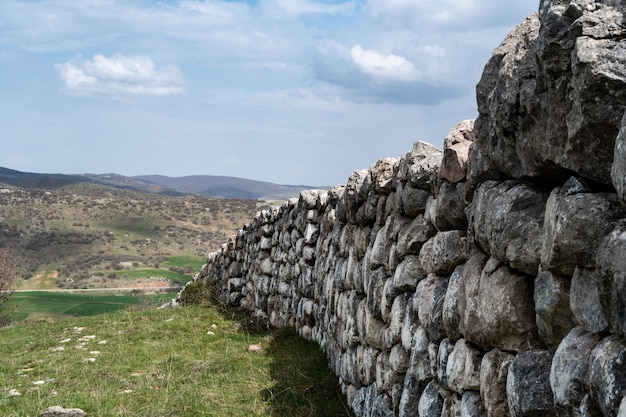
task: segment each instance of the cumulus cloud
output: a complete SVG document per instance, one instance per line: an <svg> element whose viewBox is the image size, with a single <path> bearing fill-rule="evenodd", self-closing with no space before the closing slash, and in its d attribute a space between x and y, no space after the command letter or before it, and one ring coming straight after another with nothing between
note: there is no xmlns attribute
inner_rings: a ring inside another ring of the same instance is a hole
<svg viewBox="0 0 626 417"><path fill-rule="evenodd" d="M108 57L98 54L90 60L80 59L59 64L55 64L55 68L63 79L67 90L71 95L88 96L158 96L177 95L185 93L185 84L181 72L176 66L170 65L158 68L148 56L126 56L118 54Z"/></svg>
<svg viewBox="0 0 626 417"><path fill-rule="evenodd" d="M361 45L354 45L350 51L350 57L356 66L363 72L373 76L396 81L409 82L420 80L421 76L415 65L404 57L392 54L385 55L373 50L364 50Z"/></svg>

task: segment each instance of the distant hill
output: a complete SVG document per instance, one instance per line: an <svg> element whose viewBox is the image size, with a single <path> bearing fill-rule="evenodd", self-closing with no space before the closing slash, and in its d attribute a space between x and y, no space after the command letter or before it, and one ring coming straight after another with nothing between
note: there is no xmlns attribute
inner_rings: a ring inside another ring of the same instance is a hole
<svg viewBox="0 0 626 417"><path fill-rule="evenodd" d="M130 177L112 173L108 174L77 174L73 175L28 173L0 167L0 184L29 189L55 189L79 183L99 184L121 189L172 196L190 194L200 195L218 198L270 200L285 200L299 195L300 191L319 187L300 185L281 185L272 183L225 176L200 175L179 177L171 177L160 175L146 175Z"/></svg>
<svg viewBox="0 0 626 417"><path fill-rule="evenodd" d="M201 175L178 177L170 177L158 175L147 175L132 177L145 182L158 185L184 193L226 198L280 200L299 196L300 191L319 187L299 185L281 185L272 183L225 176L217 176Z"/></svg>
<svg viewBox="0 0 626 417"><path fill-rule="evenodd" d="M23 188L34 188L49 189L63 187L72 184L83 182L93 182L89 178L78 175L48 174L27 173L0 167L0 183Z"/></svg>

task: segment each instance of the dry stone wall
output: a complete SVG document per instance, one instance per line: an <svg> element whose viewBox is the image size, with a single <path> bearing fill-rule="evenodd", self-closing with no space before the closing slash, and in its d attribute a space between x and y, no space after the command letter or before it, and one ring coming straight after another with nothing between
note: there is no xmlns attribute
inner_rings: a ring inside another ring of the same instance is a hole
<svg viewBox="0 0 626 417"><path fill-rule="evenodd" d="M445 139L443 152L421 141L402 157L382 159L368 169L355 171L344 186L306 192L277 209L261 212L219 251L211 254L195 282L212 282L228 302L266 318L275 326L294 326L301 335L320 344L357 416L488 416L492 417L577 416L626 416L626 185L626 32L624 20L626 5L623 0L542 1L538 13L527 19L507 37L488 64L477 90L479 119L460 123ZM175 302L185 303L185 290Z"/></svg>

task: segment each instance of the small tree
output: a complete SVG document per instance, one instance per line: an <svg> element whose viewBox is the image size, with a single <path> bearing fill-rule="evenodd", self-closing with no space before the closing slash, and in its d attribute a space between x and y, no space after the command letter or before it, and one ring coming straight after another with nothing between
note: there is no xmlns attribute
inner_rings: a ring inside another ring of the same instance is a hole
<svg viewBox="0 0 626 417"><path fill-rule="evenodd" d="M7 247L2 247L0 250L0 326L4 327L10 324L13 311L10 305L10 301L16 284L18 269L18 261L15 254Z"/></svg>

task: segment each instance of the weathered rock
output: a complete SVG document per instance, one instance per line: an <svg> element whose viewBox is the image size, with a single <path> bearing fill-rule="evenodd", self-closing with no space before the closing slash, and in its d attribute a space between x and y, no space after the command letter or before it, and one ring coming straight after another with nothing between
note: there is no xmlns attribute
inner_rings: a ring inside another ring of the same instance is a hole
<svg viewBox="0 0 626 417"><path fill-rule="evenodd" d="M440 232L423 245L419 255L420 262L427 273L446 275L451 274L457 266L465 262L468 256L468 242L464 231L454 231Z"/></svg>
<svg viewBox="0 0 626 417"><path fill-rule="evenodd" d="M570 307L573 314L577 321L589 331L593 333L598 333L603 331L608 328L608 321L603 311L601 304L600 297L602 282L596 271L582 268L576 268L571 282L570 291Z"/></svg>
<svg viewBox="0 0 626 417"><path fill-rule="evenodd" d="M461 339L462 335L459 330L459 326L460 318L458 306L459 291L463 274L463 269L464 265L460 265L456 267L449 280L444 299L442 315L444 329L448 338L453 341Z"/></svg>
<svg viewBox="0 0 626 417"><path fill-rule="evenodd" d="M475 124L476 154L489 160L484 166L516 178L544 175L553 177L571 172L610 184L610 170L615 141L626 102L626 44L622 41L625 30L623 26L623 6L620 2L606 1L583 6L573 1L554 1L541 2L539 14L532 16L514 30L494 52L494 56L487 65L477 88L479 116Z"/></svg>
<svg viewBox="0 0 626 417"><path fill-rule="evenodd" d="M461 396L455 393L445 392L443 406L442 410L441 417L460 417L461 413Z"/></svg>
<svg viewBox="0 0 626 417"><path fill-rule="evenodd" d="M514 417L538 417L557 416L552 393L550 386L550 369L552 356L549 352L541 351L531 351L518 354L510 364L507 380L507 394L510 413Z"/></svg>
<svg viewBox="0 0 626 417"><path fill-rule="evenodd" d="M66 409L62 407L58 406L52 406L45 410L41 415L41 417L83 417L87 414L81 409L76 408Z"/></svg>
<svg viewBox="0 0 626 417"><path fill-rule="evenodd" d="M436 181L443 156L442 152L428 144L417 142L414 146L411 156L413 164L409 164L406 178L409 183L416 187L428 190L432 189L432 184Z"/></svg>
<svg viewBox="0 0 626 417"><path fill-rule="evenodd" d="M431 194L429 190L422 189L406 184L402 188L396 195L396 201L401 204L397 204L397 209L408 217L413 218L420 214L423 214L426 208L426 204Z"/></svg>
<svg viewBox="0 0 626 417"><path fill-rule="evenodd" d="M471 208L472 216L470 223L470 228L477 242L486 252L491 254L503 262L509 262L512 268L533 275L537 273L541 252L545 206L547 198L547 194L537 187L515 181L498 182L494 181L487 181L479 186L475 193Z"/></svg>
<svg viewBox="0 0 626 417"><path fill-rule="evenodd" d="M429 340L434 343L438 343L447 337L443 322L443 312L444 300L447 290L448 282L448 278L444 277L437 277L431 294L429 318L428 323Z"/></svg>
<svg viewBox="0 0 626 417"><path fill-rule="evenodd" d="M399 160L399 158L385 158L380 160L369 169L372 174L376 192L382 194L388 194L393 191L393 178L395 165Z"/></svg>
<svg viewBox="0 0 626 417"><path fill-rule="evenodd" d="M598 252L597 261L597 269L600 281L599 294L599 302L603 309L604 315L608 320L611 330L626 337L626 258L624 254L626 250L626 219L620 221L610 235L605 238Z"/></svg>
<svg viewBox="0 0 626 417"><path fill-rule="evenodd" d="M402 291L410 291L415 289L419 281L426 277L420 263L419 256L406 256L396 269L393 278L393 285L398 289Z"/></svg>
<svg viewBox="0 0 626 417"><path fill-rule="evenodd" d="M508 402L506 388L507 377L510 364L514 358L512 354L495 349L484 355L481 362L480 375L480 393L486 412L489 417L507 417L510 415L508 406Z"/></svg>
<svg viewBox="0 0 626 417"><path fill-rule="evenodd" d="M466 175L470 144L474 141L474 135L473 131L474 125L474 120L466 120L461 122L450 131L444 140L444 150L443 157L439 173L440 177L451 183L456 183L464 180Z"/></svg>
<svg viewBox="0 0 626 417"><path fill-rule="evenodd" d="M420 398L418 405L418 417L440 417L443 407L443 399L438 390L436 383L433 381L428 384L424 390Z"/></svg>
<svg viewBox="0 0 626 417"><path fill-rule="evenodd" d="M538 275L535 279L534 292L534 297L537 325L540 338L552 349L556 349L560 342L576 324L573 314L570 309L569 288L570 281L564 278L547 271L540 271Z"/></svg>
<svg viewBox="0 0 626 417"><path fill-rule="evenodd" d="M453 351L449 355L446 367L446 372L448 380L448 388L462 395L465 391L472 390L479 390L480 386L480 369L482 358L482 352L468 345L463 338L455 343Z"/></svg>
<svg viewBox="0 0 626 417"><path fill-rule="evenodd" d="M429 209L429 218L439 231L456 230L467 230L467 219L465 213L468 204L465 198L466 190L465 183L457 183L455 184L444 182L439 188L437 192L437 198L433 200Z"/></svg>
<svg viewBox="0 0 626 417"><path fill-rule="evenodd" d="M459 298L460 330L466 340L476 344L486 350L497 348L505 350L522 351L532 349L538 346L539 341L536 327L533 297L532 280L525 276L519 275L493 257L487 261L485 255L479 254L469 259L465 266L459 292Z"/></svg>
<svg viewBox="0 0 626 417"><path fill-rule="evenodd" d="M555 405L567 415L575 415L575 410L579 410L581 404L584 396L587 392L585 385L587 379L587 375L590 353L597 344L600 338L581 327L576 327L565 337L555 352L551 367L550 376L550 384L554 397Z"/></svg>
<svg viewBox="0 0 626 417"><path fill-rule="evenodd" d="M460 417L486 417L487 415L481 400L479 392L474 391L466 391L462 396L460 413Z"/></svg>
<svg viewBox="0 0 626 417"><path fill-rule="evenodd" d="M626 395L626 354L626 346L623 341L617 336L613 335L607 337L600 342L596 346L591 352L588 375L588 384L592 394L597 401L604 416L613 416L617 414L621 401Z"/></svg>
<svg viewBox="0 0 626 417"><path fill-rule="evenodd" d="M423 390L425 385L420 382L416 374L409 371L406 373L401 397L398 410L398 417L412 417L417 415L419 402Z"/></svg>
<svg viewBox="0 0 626 417"><path fill-rule="evenodd" d="M437 370L436 372L437 380L442 386L447 387L448 385L448 381L447 366L450 355L454 349L455 345L454 343L447 339L444 339L439 345L437 360Z"/></svg>
<svg viewBox="0 0 626 417"><path fill-rule="evenodd" d="M619 197L622 201L626 201L626 110L621 122L620 130L615 142L613 165L612 164L611 175L612 183L616 190Z"/></svg>
<svg viewBox="0 0 626 417"><path fill-rule="evenodd" d="M603 238L612 230L614 222L624 214L620 206L617 197L613 194L601 193L597 194L586 192L586 187L577 187L581 181L572 177L562 188L556 189L551 193L546 205L544 232L541 262L544 268L558 274L571 276L577 266L587 268L594 268L597 249Z"/></svg>
<svg viewBox="0 0 626 417"><path fill-rule="evenodd" d="M423 215L419 215L398 232L396 251L402 256L410 254L419 254L422 247L429 239L435 235L437 231L430 221L428 221Z"/></svg>
<svg viewBox="0 0 626 417"><path fill-rule="evenodd" d="M411 354L409 368L406 374L410 374L414 375L417 381L425 385L425 383L434 377L433 368L429 353L429 342L426 331L420 326L415 333L413 347Z"/></svg>

